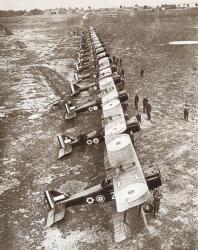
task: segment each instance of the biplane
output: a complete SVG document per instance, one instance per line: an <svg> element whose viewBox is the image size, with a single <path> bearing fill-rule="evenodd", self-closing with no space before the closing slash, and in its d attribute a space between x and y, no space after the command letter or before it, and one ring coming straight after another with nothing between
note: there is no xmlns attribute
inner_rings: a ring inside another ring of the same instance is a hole
<svg viewBox="0 0 198 250"><path fill-rule="evenodd" d="M80 74L76 73L74 75L76 82L77 83L82 82L82 81L87 79L89 78L93 79L93 80L97 78L97 77L99 73L99 79L109 76L111 76L115 73L117 72L117 68L116 65L112 64L114 65L105 65L104 63L104 66L98 69L100 70L98 70L95 68L88 73L87 74L83 74L79 75Z"/></svg>
<svg viewBox="0 0 198 250"><path fill-rule="evenodd" d="M87 47L83 49L80 49L79 53L78 54L78 58L80 59L88 57L93 56L93 54L97 54L100 53L101 50L103 49L103 50L107 48L105 47L104 43L98 42L99 41L95 42L95 44L90 47L88 44ZM97 50L98 49L100 50Z"/></svg>
<svg viewBox="0 0 198 250"><path fill-rule="evenodd" d="M70 101L66 103L65 104L65 119L68 120L73 118L76 117L77 113L85 112L87 111L91 112L93 111L97 111L97 110L102 108L102 104L101 97L98 97L97 100L95 100L85 103L81 105L81 104L77 106L73 105ZM128 94L124 90L118 93L118 97L121 102L124 102L128 100Z"/></svg>
<svg viewBox="0 0 198 250"><path fill-rule="evenodd" d="M92 70L98 68L100 70L104 69L105 68L109 67L113 65L112 59L109 57L103 57L103 58L98 60L98 66L91 61L91 62L84 63L84 64L80 66L81 65L76 64L76 67L77 73L87 70Z"/></svg>
<svg viewBox="0 0 198 250"><path fill-rule="evenodd" d="M104 164L104 169L107 177L97 185L72 195L51 190L45 190L44 193L50 209L47 219L47 226L50 226L64 218L68 207L77 205L101 203L113 201L116 206L116 211L112 213L115 239L116 243L125 240L127 236L125 220L126 213L130 208L139 208L145 222L145 218L143 206L147 201L150 195L150 189L158 187L162 185L160 172L158 168L152 167L147 171L143 172L141 167L129 134L137 132L139 128L137 122L126 120L121 103L129 98L126 92L119 93L116 88L112 70L110 66L102 69L99 69L98 85L101 93L99 98L95 101L84 104L77 107L68 103L65 105L66 109L66 119L72 118L79 112L88 110L90 111L102 109L102 130L81 136L81 139L66 135L64 136L59 135L58 139L63 150L68 145L68 152L72 150L72 146L82 143L82 138L86 138L85 144L97 144L103 140L105 145ZM97 34L94 28L90 26L89 33L83 33L84 36L83 41L87 39L92 42L97 40ZM98 62L103 65L100 59L107 56L108 52L102 52L96 56Z"/></svg>
<svg viewBox="0 0 198 250"><path fill-rule="evenodd" d="M95 59L93 56L87 57L83 59L79 59L78 62L78 66L83 66L84 64L91 63L95 62L96 64L97 60L98 60L105 57L110 57L110 54L107 52L103 52L101 53L97 55L96 55Z"/></svg>
<svg viewBox="0 0 198 250"><path fill-rule="evenodd" d="M86 51L84 49L83 51L81 50L79 54L79 58L82 59L80 58L84 58L86 57L91 55L89 54L94 54L96 55L100 53L101 52L107 51L105 45L98 41L96 41L94 45L92 45L90 49Z"/></svg>
<svg viewBox="0 0 198 250"><path fill-rule="evenodd" d="M76 66L76 72L78 73L82 72L86 70L91 71L95 69L96 68L94 64L95 63L88 63L81 66L78 66L78 64L74 65Z"/></svg>
<svg viewBox="0 0 198 250"><path fill-rule="evenodd" d="M91 48L97 44L105 45L104 44L104 42L100 39L94 39L92 42L91 40L81 43L80 48L79 48L82 53L85 52L87 52L91 50Z"/></svg>
<svg viewBox="0 0 198 250"><path fill-rule="evenodd" d="M117 115L108 117L102 120L102 124L101 128L98 129L86 134L81 134L77 136L74 136L69 133L66 133L62 135L60 133L57 137L61 148L60 149L58 155L58 159L59 159L71 153L73 148L79 146L83 144L88 145L96 145L102 142L104 142L105 138L104 128L104 124L106 124L111 121L116 120L119 115L120 114ZM126 121L127 128L125 132L125 133L129 134L130 137L133 137L135 133L139 132L140 130L140 125L135 117L132 117L132 118Z"/></svg>
<svg viewBox="0 0 198 250"><path fill-rule="evenodd" d="M90 63L83 66L80 66L76 65L77 71L78 72L86 70L92 71L83 76L79 79L78 75L76 72L74 75L77 82L73 83L70 84L71 92L71 96L75 95L81 92L91 90L97 90L98 88L98 82L87 84L85 86L81 86L77 83L79 83L86 79L91 78L94 74L94 72L96 77L97 73L108 68L111 68L111 70L108 74L108 71L104 77L110 76L109 75L110 74L111 74L113 78L114 82L118 87L118 90L121 91L123 90L122 81L121 77L117 74L113 74L115 71L116 73L116 66L112 63L112 59L109 57L104 57L98 60L98 66L93 65L95 64ZM94 80L96 79L91 79Z"/></svg>
<svg viewBox="0 0 198 250"><path fill-rule="evenodd" d="M91 83L87 83L84 85L76 83L70 83L71 95L72 96L76 95L84 91L95 91L99 89L99 83L97 82L93 82ZM123 79L119 76L121 75L112 75L111 78L114 82L116 86L116 87L119 92L124 90ZM107 77L103 79L106 79L110 77Z"/></svg>

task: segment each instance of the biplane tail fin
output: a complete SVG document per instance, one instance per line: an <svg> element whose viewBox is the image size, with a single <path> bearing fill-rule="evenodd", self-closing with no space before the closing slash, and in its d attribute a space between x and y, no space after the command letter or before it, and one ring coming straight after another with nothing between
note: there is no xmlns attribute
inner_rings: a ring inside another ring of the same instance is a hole
<svg viewBox="0 0 198 250"><path fill-rule="evenodd" d="M63 137L60 133L57 137L60 145L61 146L61 150L60 148L58 155L58 159L62 158L62 157L71 153L72 151L72 145L68 144L65 144L64 141Z"/></svg>
<svg viewBox="0 0 198 250"><path fill-rule="evenodd" d="M75 84L71 83L70 86L71 92L71 96L73 96L79 93L81 89L81 87L77 84L73 83Z"/></svg>
<svg viewBox="0 0 198 250"><path fill-rule="evenodd" d="M68 120L74 118L76 115L76 110L75 106L71 105L68 103L66 103L65 106L66 113L65 114L65 119Z"/></svg>
<svg viewBox="0 0 198 250"><path fill-rule="evenodd" d="M44 192L45 196L45 200L46 199L48 204L50 208L50 210L47 217L47 222L46 226L49 227L54 224L54 223L63 219L65 215L65 206L63 203L61 204L57 204L59 202L64 200L68 198L65 195L55 191L49 191L45 190Z"/></svg>

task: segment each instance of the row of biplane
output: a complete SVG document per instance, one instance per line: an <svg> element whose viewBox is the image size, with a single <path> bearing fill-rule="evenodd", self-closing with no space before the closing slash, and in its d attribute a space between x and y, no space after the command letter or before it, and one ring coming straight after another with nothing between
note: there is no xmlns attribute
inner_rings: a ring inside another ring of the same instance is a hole
<svg viewBox="0 0 198 250"><path fill-rule="evenodd" d="M142 204L146 203L150 195L150 190L161 185L161 180L159 170L155 168L150 169L147 171L143 172L139 162L131 139L135 133L140 130L140 126L135 118L128 119L124 105L128 99L128 94L123 88L123 81L118 68L114 63L105 45L95 28L89 26L89 29L81 32L80 48L75 76L76 82L71 84L71 96L75 96L84 91L96 90L100 93L96 100L79 105L75 105L69 100L65 105L65 120L73 119L81 112L92 112L100 109L102 114L101 129L83 135L73 136L65 134L57 136L61 147L57 158L61 158L71 153L73 147L83 144L90 145L101 143L105 144L104 166L107 178L97 185L76 194L72 195L63 194L56 191L45 191L45 198L47 199L50 209L47 220L47 226L51 226L53 223L63 219L67 208L75 205L86 204L101 203L109 201L115 201L116 207L116 213L113 214L113 220L115 239L118 242L126 239L124 218L128 209L136 207L141 209L142 215L144 212ZM87 83L88 79L91 79L92 83ZM119 217L118 221L115 217Z"/></svg>

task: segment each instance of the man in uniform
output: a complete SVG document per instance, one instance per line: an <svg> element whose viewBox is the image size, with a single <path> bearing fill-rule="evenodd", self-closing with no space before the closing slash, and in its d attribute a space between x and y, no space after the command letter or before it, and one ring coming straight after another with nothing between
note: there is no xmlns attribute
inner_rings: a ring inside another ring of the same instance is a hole
<svg viewBox="0 0 198 250"><path fill-rule="evenodd" d="M143 79L144 73L144 69L141 68L140 73L140 74Z"/></svg>
<svg viewBox="0 0 198 250"><path fill-rule="evenodd" d="M186 101L184 105L184 120L188 122L188 118L190 109L190 107L187 101Z"/></svg>
<svg viewBox="0 0 198 250"><path fill-rule="evenodd" d="M81 132L79 136L78 135L77 139L81 146L81 152L83 152L84 154L85 150L85 146L87 138L87 135L83 132Z"/></svg>
<svg viewBox="0 0 198 250"><path fill-rule="evenodd" d="M148 120L151 120L151 112L152 108L150 103L148 102L147 101L146 110Z"/></svg>
<svg viewBox="0 0 198 250"><path fill-rule="evenodd" d="M143 113L145 113L147 102L148 104L148 100L146 96L143 98Z"/></svg>
<svg viewBox="0 0 198 250"><path fill-rule="evenodd" d="M137 110L138 110L139 96L136 94L138 93L136 93L134 101L136 111Z"/></svg>
<svg viewBox="0 0 198 250"><path fill-rule="evenodd" d="M160 203L161 198L163 197L159 189L160 188L156 188L153 194L153 203L154 211L153 209L154 215L155 219L156 218L158 213L159 213Z"/></svg>

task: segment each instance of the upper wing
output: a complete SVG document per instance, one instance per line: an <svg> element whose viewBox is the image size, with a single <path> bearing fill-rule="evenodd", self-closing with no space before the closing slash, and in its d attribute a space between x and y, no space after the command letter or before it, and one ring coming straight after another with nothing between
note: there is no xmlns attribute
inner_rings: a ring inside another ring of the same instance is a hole
<svg viewBox="0 0 198 250"><path fill-rule="evenodd" d="M149 197L149 190L144 176L136 154L129 135L125 134L120 134L106 143L107 151L110 165L112 169L115 169L115 175L113 178L114 191L116 202L118 212L121 212L133 207L137 206L145 202Z"/></svg>

